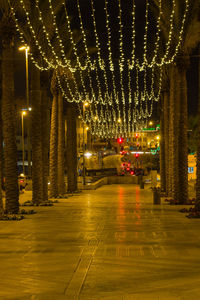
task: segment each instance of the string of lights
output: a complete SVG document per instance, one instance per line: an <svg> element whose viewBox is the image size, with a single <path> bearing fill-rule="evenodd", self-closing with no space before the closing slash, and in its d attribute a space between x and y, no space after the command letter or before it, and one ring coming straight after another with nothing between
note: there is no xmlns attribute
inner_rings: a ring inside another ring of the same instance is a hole
<svg viewBox="0 0 200 300"><path fill-rule="evenodd" d="M125 59L124 40L124 24L121 0L117 0L118 4L119 43L118 47L119 53L119 57L115 60L112 46L111 16L109 10L110 6L108 0L104 0L105 24L107 40L107 59L103 58L102 51L95 13L94 0L91 0L91 16L95 39L97 59L92 59L89 49L81 8L80 1L77 0L77 10L84 54L82 60L78 52L78 47L75 41L71 23L66 5L66 1L62 0L65 16L66 33L69 38L74 58L73 61L68 58L65 52L65 44L60 32L56 17L56 14L52 4L52 0L48 0L48 12L52 20L53 32L50 33L48 27L44 20L43 13L39 5L39 0L35 0L36 8L33 13L37 13L41 35L39 35L35 27L32 13L24 0L18 0L24 13L24 17L31 36L30 36L33 46L39 51L39 57L34 57L34 53L30 53L30 57L33 63L41 70L47 70L52 69L56 70L58 84L63 96L70 102L74 102L78 103L87 101L91 104L85 115L85 121L91 124L94 131L98 131L101 135L105 133L111 135L115 134L127 135L135 126L139 120L146 119L152 115L153 109L153 103L159 101L162 84L162 67L166 64L172 63L176 57L180 48L183 37L185 23L189 8L189 0L184 0L185 6L176 43L173 41L176 0L172 0L172 9L170 14L168 38L165 46L165 50L162 56L158 55L160 46L161 36L161 22L163 13L162 0L158 0L158 15L156 18L156 25L155 42L152 59L147 51L149 39L149 0L146 1L145 14L145 21L142 62L136 57L135 4L135 0L132 0L131 39L131 57ZM12 5L10 4L11 10L15 20L16 28L22 43L27 44L22 26ZM158 68L159 78L157 85L155 81L155 67ZM54 39L50 39L53 33ZM97 130L95 128L98 123Z"/></svg>
<svg viewBox="0 0 200 300"><path fill-rule="evenodd" d="M93 64L88 54L83 66L82 66L76 50L75 56L76 56L78 66L72 67L69 60L66 58L63 41L60 36L56 21L56 17L53 10L52 1L49 0L49 7L53 20L52 25L53 23L56 38L60 47L60 56L56 52L49 38L49 34L47 31L43 21L41 12L39 8L39 2L36 0L36 4L39 14L39 21L43 23L42 30L47 39L48 45L51 49L55 59L50 61L49 60L38 39L30 19L30 15L23 0L19 0L20 3L25 13L27 24L32 34L34 42L40 52L41 55L49 68L60 66L64 67L68 66L72 72L78 71L79 68L84 69L88 68L94 70L95 66L95 61ZM164 55L159 62L156 59L158 55L161 28L160 25L161 15L163 14L162 7L162 1L159 0L159 15L157 21L157 28L154 55L150 63L147 60L147 47L148 25L149 24L148 20L149 2L146 2L145 23L144 46L143 61L140 65L140 70L142 70L146 64L150 68L152 68L154 64L161 66L165 64L169 64L173 62L177 54L180 47L183 36L184 26L189 7L189 0L185 0L185 10L183 15L182 22L174 53L170 58L168 57L170 52L174 27L173 24L176 4L174 0L172 0L172 10L169 21L170 21L170 27L168 36L168 40L166 44L166 50ZM108 1L105 0L106 24L108 39L108 54L110 70L114 72L114 65L112 59L111 38L111 33L108 8ZM120 69L123 70L124 61L123 42L123 33L122 14L121 1L118 0L119 12L119 35L120 65ZM135 55L135 2L133 0L132 23L132 62L129 67L133 68L136 60ZM98 61L101 69L105 68L105 66L100 55L100 45L97 32L96 22L94 16L94 8L93 1L91 0L92 8L92 17L94 25L94 30L96 37L96 43L98 46ZM77 1L79 15L81 14L79 1ZM86 46L86 36L83 34L83 42ZM63 4L67 13L65 1L63 0ZM18 27L21 32L20 34L22 37L23 31ZM71 38L71 42L74 48L75 45ZM82 29L83 23L79 22ZM62 59L66 63L62 64ZM68 14L66 13L66 17L68 18ZM85 48L87 55L87 49Z"/></svg>
<svg viewBox="0 0 200 300"><path fill-rule="evenodd" d="M19 23L19 21L16 15L14 8L11 3L10 0L8 0L9 2L10 7L12 14L14 18L16 29L16 30L19 34L20 41L23 42L21 43L27 47L28 47L27 41L26 41L24 37L24 33L21 29ZM29 51L30 58L36 67L42 71L46 71L55 67L54 66L52 63L45 59L44 60L47 66L45 67L37 62L34 58L33 54L30 52ZM42 57L43 57L42 53L40 53ZM37 47L37 42L36 45Z"/></svg>

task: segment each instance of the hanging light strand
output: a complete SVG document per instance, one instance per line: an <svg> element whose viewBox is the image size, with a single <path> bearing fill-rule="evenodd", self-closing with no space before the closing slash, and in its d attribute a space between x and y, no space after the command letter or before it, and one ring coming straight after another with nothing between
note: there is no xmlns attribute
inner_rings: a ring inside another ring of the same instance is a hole
<svg viewBox="0 0 200 300"><path fill-rule="evenodd" d="M75 72L76 70L77 69L73 68L72 67L69 60L66 59L65 52L63 48L64 47L59 39L59 44L61 48L61 55L56 53L56 51L53 46L51 42L49 33L48 32L44 23L43 16L42 18L42 13L39 6L39 0L36 0L36 7L38 11L39 15L39 22L40 22L42 26L43 32L47 40L47 43L54 57L55 61L58 66L67 67L69 68L71 72ZM55 17L53 13L52 14L52 9L53 9L51 4L50 4L52 19L53 17L53 23L55 23ZM59 55L64 60L65 64L64 65L60 59L59 61ZM57 32L58 30L56 27L55 31ZM57 34L56 37L58 38Z"/></svg>
<svg viewBox="0 0 200 300"><path fill-rule="evenodd" d="M38 40L37 39L36 34L32 25L31 24L29 14L24 4L23 0L20 0L20 4L22 7L25 13L26 18L29 29L33 36L33 39L34 43L38 49L39 52L41 56L47 65L47 67L40 66L38 62L34 59L33 55L30 51L30 57L35 66L41 70L48 70L55 67L53 61L49 61L46 56L45 53L46 52L43 52ZM21 42L23 42L27 47L27 43L26 43L24 38L24 34L20 27L18 17L17 19L15 11L9 0L10 7L14 17L15 21L16 28L17 32L19 32Z"/></svg>

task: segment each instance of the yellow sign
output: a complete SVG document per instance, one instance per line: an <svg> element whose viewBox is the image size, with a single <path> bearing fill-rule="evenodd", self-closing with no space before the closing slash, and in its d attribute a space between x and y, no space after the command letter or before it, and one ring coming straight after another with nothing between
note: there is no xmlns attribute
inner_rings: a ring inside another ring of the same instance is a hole
<svg viewBox="0 0 200 300"><path fill-rule="evenodd" d="M188 180L195 180L196 178L196 156L195 154L191 154L189 155L188 156Z"/></svg>

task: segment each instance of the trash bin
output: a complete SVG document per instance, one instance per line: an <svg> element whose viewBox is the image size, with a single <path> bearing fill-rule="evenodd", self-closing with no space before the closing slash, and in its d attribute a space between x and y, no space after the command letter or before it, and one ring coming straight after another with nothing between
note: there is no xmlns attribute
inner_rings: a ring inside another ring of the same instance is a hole
<svg viewBox="0 0 200 300"><path fill-rule="evenodd" d="M153 187L155 188L151 189L153 190L153 204L160 204L161 203L160 194L160 188Z"/></svg>

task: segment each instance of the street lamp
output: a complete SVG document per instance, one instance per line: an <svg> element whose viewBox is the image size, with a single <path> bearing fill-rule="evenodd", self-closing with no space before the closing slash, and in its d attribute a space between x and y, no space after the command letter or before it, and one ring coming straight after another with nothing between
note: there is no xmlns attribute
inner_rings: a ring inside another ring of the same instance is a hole
<svg viewBox="0 0 200 300"><path fill-rule="evenodd" d="M25 156L24 141L24 116L26 115L26 111L24 110L21 111L22 125L22 156L23 170L23 174L25 174L25 168L24 164Z"/></svg>
<svg viewBox="0 0 200 300"><path fill-rule="evenodd" d="M28 46L21 46L20 48L19 46L19 51L25 51L26 70L26 94L27 110L31 111L29 95L29 80L28 63L28 53L30 49L30 47ZM31 176L31 158L30 141L30 116L27 121L27 143L28 161L28 175Z"/></svg>
<svg viewBox="0 0 200 300"><path fill-rule="evenodd" d="M28 53L30 49L30 47L28 46L23 46L18 49L21 51L25 50L25 54L26 66L26 98L27 104L27 108L28 110L30 105L29 100L29 87L28 80L29 82L28 69Z"/></svg>
<svg viewBox="0 0 200 300"><path fill-rule="evenodd" d="M85 164L85 154L84 156L85 152L85 139L84 135L85 131L84 129L85 125L84 127L85 113L85 108L89 106L89 104L86 100L83 104L83 185L87 184L86 183L86 179Z"/></svg>

